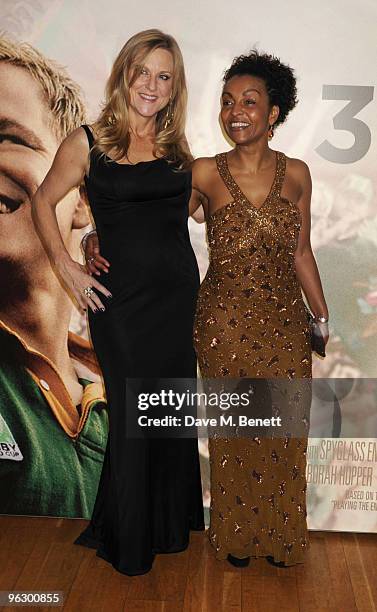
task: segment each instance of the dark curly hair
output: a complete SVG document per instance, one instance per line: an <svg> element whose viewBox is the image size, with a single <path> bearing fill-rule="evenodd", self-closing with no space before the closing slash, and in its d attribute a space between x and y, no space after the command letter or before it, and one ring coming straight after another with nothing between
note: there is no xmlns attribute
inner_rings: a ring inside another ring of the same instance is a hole
<svg viewBox="0 0 377 612"><path fill-rule="evenodd" d="M290 111L294 108L298 101L297 97L296 80L293 70L287 65L282 63L278 58L272 55L261 53L254 49L247 55L240 55L234 59L229 69L225 71L223 79L225 84L233 77L247 75L257 77L263 80L265 84L271 106L276 105L280 108L280 112L275 125L276 126L284 122Z"/></svg>

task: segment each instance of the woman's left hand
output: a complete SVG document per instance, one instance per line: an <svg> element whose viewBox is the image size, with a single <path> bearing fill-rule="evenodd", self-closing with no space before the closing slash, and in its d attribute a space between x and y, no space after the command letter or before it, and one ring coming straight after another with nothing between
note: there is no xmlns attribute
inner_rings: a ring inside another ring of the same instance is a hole
<svg viewBox="0 0 377 612"><path fill-rule="evenodd" d="M316 320L316 325L317 325L323 338L326 347L329 339L329 328L328 323L324 323L317 321Z"/></svg>

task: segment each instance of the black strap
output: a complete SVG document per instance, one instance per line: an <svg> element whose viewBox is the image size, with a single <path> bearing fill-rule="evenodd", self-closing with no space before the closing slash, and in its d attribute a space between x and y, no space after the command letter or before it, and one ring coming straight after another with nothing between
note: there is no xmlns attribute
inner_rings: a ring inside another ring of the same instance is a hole
<svg viewBox="0 0 377 612"><path fill-rule="evenodd" d="M89 144L89 146L91 149L94 143L94 138L92 130L90 129L88 125L84 124L80 126L86 131L84 132L86 132Z"/></svg>

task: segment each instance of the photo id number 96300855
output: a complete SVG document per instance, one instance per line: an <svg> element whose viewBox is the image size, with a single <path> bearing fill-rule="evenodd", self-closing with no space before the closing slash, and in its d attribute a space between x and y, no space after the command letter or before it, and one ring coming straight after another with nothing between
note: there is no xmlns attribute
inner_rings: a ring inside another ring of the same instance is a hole
<svg viewBox="0 0 377 612"><path fill-rule="evenodd" d="M52 592L48 591L0 591L0 606L15 606L19 607L28 606L37 606L46 605L55 607L62 606L64 601L64 595L62 591L56 591Z"/></svg>

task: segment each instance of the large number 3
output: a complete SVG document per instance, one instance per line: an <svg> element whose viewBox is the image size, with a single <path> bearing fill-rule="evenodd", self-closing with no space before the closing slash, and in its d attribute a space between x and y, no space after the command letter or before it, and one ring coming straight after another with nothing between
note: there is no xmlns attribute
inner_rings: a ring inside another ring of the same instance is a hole
<svg viewBox="0 0 377 612"><path fill-rule="evenodd" d="M315 150L325 159L332 162L346 164L355 162L359 160L368 152L371 142L371 133L369 127L361 120L355 117L366 105L372 101L374 93L374 87L368 86L323 85L322 99L327 100L349 100L348 104L334 116L333 121L334 129L351 132L354 138L354 143L350 148L344 149L336 147L327 140L323 141Z"/></svg>

